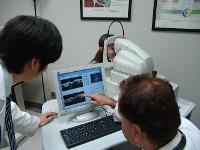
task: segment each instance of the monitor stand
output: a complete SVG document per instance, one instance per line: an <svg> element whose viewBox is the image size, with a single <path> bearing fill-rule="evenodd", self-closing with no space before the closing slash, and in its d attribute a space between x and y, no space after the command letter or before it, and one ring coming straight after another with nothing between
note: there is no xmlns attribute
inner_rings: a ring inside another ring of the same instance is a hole
<svg viewBox="0 0 200 150"><path fill-rule="evenodd" d="M91 111L81 114L76 114L71 118L70 119L71 121L76 122L83 122L87 121L92 120L100 115L99 114L98 112L94 110L95 111Z"/></svg>

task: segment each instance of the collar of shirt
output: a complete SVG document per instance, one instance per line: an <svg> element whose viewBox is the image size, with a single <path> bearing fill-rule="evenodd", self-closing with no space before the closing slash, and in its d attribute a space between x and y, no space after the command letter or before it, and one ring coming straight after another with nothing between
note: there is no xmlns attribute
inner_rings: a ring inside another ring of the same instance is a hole
<svg viewBox="0 0 200 150"><path fill-rule="evenodd" d="M167 150L175 148L180 142L181 140L181 136L182 138L180 131L178 131L176 136L168 143L159 149L160 150Z"/></svg>

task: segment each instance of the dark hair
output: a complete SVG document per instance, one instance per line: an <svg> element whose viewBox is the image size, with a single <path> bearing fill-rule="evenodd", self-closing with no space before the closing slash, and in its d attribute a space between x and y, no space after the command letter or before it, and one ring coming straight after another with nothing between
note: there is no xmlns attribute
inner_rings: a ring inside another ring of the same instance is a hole
<svg viewBox="0 0 200 150"><path fill-rule="evenodd" d="M103 49L101 50L99 49L95 55L95 56L91 61L90 63L94 61L96 61L98 63L102 63L103 61ZM104 41L109 37L114 36L111 34L103 34L100 38L98 42L99 47L104 47Z"/></svg>
<svg viewBox="0 0 200 150"><path fill-rule="evenodd" d="M120 88L122 89L122 93L119 102L119 112L126 118L131 122L138 124L142 130L142 131L146 133L150 141L154 142L154 143L159 145L164 144L170 141L177 133L178 128L180 124L180 118L179 109L175 99L175 95L173 91L172 86L166 81L153 77L152 77L145 74L143 75L132 76L125 80L120 83Z"/></svg>
<svg viewBox="0 0 200 150"><path fill-rule="evenodd" d="M40 72L47 65L56 61L60 56L62 52L62 38L58 30L54 24L47 20L41 18L30 16L26 16L22 15L14 18L8 21L0 33L0 56L2 60L4 65L10 73L21 73L26 63L34 58L38 59L40 62Z"/></svg>

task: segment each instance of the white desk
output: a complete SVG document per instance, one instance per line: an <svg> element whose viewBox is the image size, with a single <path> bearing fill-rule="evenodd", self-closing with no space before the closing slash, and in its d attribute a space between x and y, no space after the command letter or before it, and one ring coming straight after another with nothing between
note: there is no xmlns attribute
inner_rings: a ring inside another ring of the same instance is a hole
<svg viewBox="0 0 200 150"><path fill-rule="evenodd" d="M43 127L42 126L42 130L43 146L44 150L63 150L67 149L61 136L59 131L70 127L78 125L78 123L72 122L67 120L71 117L70 115L66 115L58 118L56 118L51 122ZM117 145L126 141L125 137L123 135L122 131L119 131L112 134L103 137L84 144L75 147L70 149L71 150L100 150L104 149ZM186 117L190 115L192 111L195 107L195 104L186 100L179 98L178 103L178 104L180 108L180 112L181 116ZM57 101L55 99L53 100L47 101L47 102L43 104L42 111L43 113L46 112L50 111L59 112ZM104 111L98 110L100 111L100 115L97 119L102 117L106 115L105 114Z"/></svg>

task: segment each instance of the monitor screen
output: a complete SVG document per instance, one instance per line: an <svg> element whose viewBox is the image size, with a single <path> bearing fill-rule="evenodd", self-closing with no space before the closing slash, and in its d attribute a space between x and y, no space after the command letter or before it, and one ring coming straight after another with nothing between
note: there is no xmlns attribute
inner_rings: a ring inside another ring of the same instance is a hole
<svg viewBox="0 0 200 150"><path fill-rule="evenodd" d="M98 93L104 94L104 85L102 75L102 69L99 65L98 67L87 67L84 69L71 69L67 71L65 71L57 72L57 78L59 89L60 98L63 110L71 109L80 106L88 104L92 103L91 102L90 98L82 96L80 95L85 93L89 94L93 94Z"/></svg>

